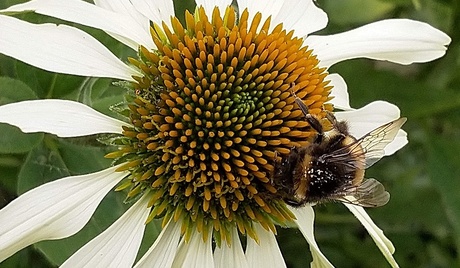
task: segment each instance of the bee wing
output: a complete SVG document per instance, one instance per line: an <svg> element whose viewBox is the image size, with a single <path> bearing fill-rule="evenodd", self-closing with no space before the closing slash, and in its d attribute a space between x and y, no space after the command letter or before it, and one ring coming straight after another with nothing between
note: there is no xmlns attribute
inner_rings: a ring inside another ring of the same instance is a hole
<svg viewBox="0 0 460 268"><path fill-rule="evenodd" d="M354 142L325 156L332 162L338 162L347 163L358 168L368 168L384 156L384 149L389 143L393 141L402 125L406 122L407 118L399 118L399 119L392 121L373 130ZM364 155L364 163L353 163L363 155ZM352 162L350 162L350 155L354 156Z"/></svg>
<svg viewBox="0 0 460 268"><path fill-rule="evenodd" d="M384 149L389 143L393 141L401 127L407 120L407 119L403 117L393 121L381 126L370 132L361 138L357 141L361 146L364 152L366 161L365 168L367 168L371 166L380 159L384 156Z"/></svg>
<svg viewBox="0 0 460 268"><path fill-rule="evenodd" d="M385 189L383 185L378 181L374 179L365 179L359 186L348 188L341 198L337 198L337 200L348 203L365 207L377 207L385 205L389 201L390 195Z"/></svg>

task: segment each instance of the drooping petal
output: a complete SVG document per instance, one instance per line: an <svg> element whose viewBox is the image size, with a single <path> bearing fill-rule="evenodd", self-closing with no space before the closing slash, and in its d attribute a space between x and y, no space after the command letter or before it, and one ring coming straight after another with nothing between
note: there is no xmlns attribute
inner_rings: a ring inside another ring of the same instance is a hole
<svg viewBox="0 0 460 268"><path fill-rule="evenodd" d="M13 103L0 106L0 122L10 124L19 127L24 133L37 132L45 132L57 135L61 137L74 137L105 133L122 133L122 128L126 123L103 114L81 103L67 100L49 99L43 100L35 100Z"/></svg>
<svg viewBox="0 0 460 268"><path fill-rule="evenodd" d="M329 102L333 104L335 108L343 110L349 110L351 109L349 100L349 96L347 88L347 85L343 78L338 74L329 74L326 78L325 80L330 80L330 86L333 86L332 90L330 94L330 95L334 97L334 98Z"/></svg>
<svg viewBox="0 0 460 268"><path fill-rule="evenodd" d="M254 240L250 238L247 239L246 255L246 259L248 264L250 268L257 268L261 267L268 268L279 268L286 267L282 254L280 250L274 234L271 232L266 230L258 224L254 224L254 230L259 240L259 244Z"/></svg>
<svg viewBox="0 0 460 268"><path fill-rule="evenodd" d="M0 13L33 12L92 27L123 37L123 40L127 40L127 45L137 50L140 44L150 48L155 47L149 32L149 21L145 18L144 22L141 24L135 19L127 13L117 13L100 7L81 0L68 0L64 1L56 0L34 0L16 5L0 11Z"/></svg>
<svg viewBox="0 0 460 268"><path fill-rule="evenodd" d="M71 236L83 228L90 219L96 208L107 193L122 179L128 174L124 172L115 172L116 167L112 167L102 171L85 175L68 177L47 183L31 190L18 197L0 211L0 262L12 255L19 250L38 241L59 239Z"/></svg>
<svg viewBox="0 0 460 268"><path fill-rule="evenodd" d="M214 260L212 254L212 230L209 230L206 241L203 241L203 234L194 229L189 242L185 242L185 238L182 239L177 250L177 253L173 262L172 267L203 268L214 268Z"/></svg>
<svg viewBox="0 0 460 268"><path fill-rule="evenodd" d="M300 37L304 37L313 32L323 29L327 25L328 19L327 14L322 10L316 6L312 0L275 1L255 0L237 0L240 12L247 8L251 17L253 16L258 12L262 13L264 21L268 16L272 16L271 29L273 29L278 24L283 23L284 28L288 30L288 31L293 30L295 35Z"/></svg>
<svg viewBox="0 0 460 268"><path fill-rule="evenodd" d="M88 34L76 28L63 25L57 25L48 23L44 24L33 24L8 16L0 15L0 53L7 55L42 69L54 72L84 76L115 78L130 81L134 81L132 75L140 76L140 73L122 62L97 40Z"/></svg>
<svg viewBox="0 0 460 268"><path fill-rule="evenodd" d="M232 1L233 0L195 0L197 6L203 6L208 17L211 17L214 7L218 7L221 15L223 15L227 7L227 6L231 5Z"/></svg>
<svg viewBox="0 0 460 268"><path fill-rule="evenodd" d="M172 264L177 251L181 232L181 223L170 220L155 241L155 242L138 262L135 266L135 268L169 268Z"/></svg>
<svg viewBox="0 0 460 268"><path fill-rule="evenodd" d="M248 267L248 263L247 263L238 233L237 229L236 227L232 229L232 240L230 246L225 242L222 243L220 247L216 246L214 254L214 258L215 262L217 268L224 268L229 267L240 268L244 268Z"/></svg>
<svg viewBox="0 0 460 268"><path fill-rule="evenodd" d="M147 207L149 199L148 193L141 198L124 213L121 217L102 233L83 246L60 266L61 268L88 267L132 267L139 249L145 229L145 223L151 209Z"/></svg>
<svg viewBox="0 0 460 268"><path fill-rule="evenodd" d="M300 208L290 208L291 212L293 212L296 218L295 222L310 246L310 250L312 255L313 260L310 267L319 267L323 268L330 267L334 267L327 259L320 250L315 240L314 235L314 211L311 206L307 205L307 206Z"/></svg>
<svg viewBox="0 0 460 268"><path fill-rule="evenodd" d="M392 254L395 252L395 248L391 242L384 234L382 230L378 228L363 208L359 206L343 203L355 216L363 225L369 233L376 244L380 250L392 267L399 267L397 263Z"/></svg>
<svg viewBox="0 0 460 268"><path fill-rule="evenodd" d="M321 66L328 67L338 62L350 59L363 57L372 59L389 61L401 64L410 64L416 62L428 62L443 56L446 51L446 47L451 41L450 37L426 23L405 19L390 19L372 23L349 31L337 34L325 36L311 35L305 41L318 57Z"/></svg>
<svg viewBox="0 0 460 268"><path fill-rule="evenodd" d="M400 117L400 111L398 107L390 103L383 101L375 101L359 109L353 110L352 111L336 112L335 115L339 121L344 120L349 123L350 131L354 137L359 138L378 127L387 123ZM400 129L395 139L385 147L385 155L391 155L408 143L407 137L407 133Z"/></svg>
<svg viewBox="0 0 460 268"><path fill-rule="evenodd" d="M137 11L141 13L152 21L160 25L163 21L171 28L171 24L170 20L171 16L175 16L174 10L173 1L169 0L157 0L153 1L149 0L129 0L137 10Z"/></svg>

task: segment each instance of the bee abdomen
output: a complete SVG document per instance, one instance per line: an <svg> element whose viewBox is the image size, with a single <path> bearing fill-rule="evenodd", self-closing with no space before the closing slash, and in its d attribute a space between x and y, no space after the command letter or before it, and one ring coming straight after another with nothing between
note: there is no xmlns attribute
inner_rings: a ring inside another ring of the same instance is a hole
<svg viewBox="0 0 460 268"><path fill-rule="evenodd" d="M307 198L309 202L315 202L321 200L326 199L335 193L343 187L344 183L343 177L342 179L336 170L334 170L334 167L330 168L322 166L311 165L308 171L309 181Z"/></svg>

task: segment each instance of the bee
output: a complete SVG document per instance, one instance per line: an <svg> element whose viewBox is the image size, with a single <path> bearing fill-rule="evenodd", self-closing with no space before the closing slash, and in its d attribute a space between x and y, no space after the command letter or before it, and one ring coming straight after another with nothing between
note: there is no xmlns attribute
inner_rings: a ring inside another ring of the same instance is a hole
<svg viewBox="0 0 460 268"><path fill-rule="evenodd" d="M365 169L371 166L384 156L384 148L394 139L402 125L406 122L406 118L400 118L376 128L362 137L357 139L350 134L347 122L343 121L338 121L332 113L327 113L326 118L332 125L333 129L325 133L319 120L308 113L308 107L293 93L296 103L304 114L306 120L317 133L310 145L302 147L293 147L288 155L279 157L276 153L274 167L271 181L277 190L277 194L288 204L294 207L300 207L308 203L319 203L327 201L339 201L367 207L376 207L384 205L389 201L389 194L378 180L364 178Z"/></svg>

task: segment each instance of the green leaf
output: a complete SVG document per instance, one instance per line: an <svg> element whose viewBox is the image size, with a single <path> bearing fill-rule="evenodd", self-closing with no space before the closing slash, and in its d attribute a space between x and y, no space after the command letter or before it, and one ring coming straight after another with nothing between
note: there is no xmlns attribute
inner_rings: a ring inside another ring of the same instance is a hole
<svg viewBox="0 0 460 268"><path fill-rule="evenodd" d="M103 146L95 141L96 137L93 136L88 137L60 140L59 145L59 152L70 174L84 174L99 171L110 166L111 160L104 158L104 155L109 152L108 147Z"/></svg>
<svg viewBox="0 0 460 268"><path fill-rule="evenodd" d="M48 268L53 267L46 259L41 256L34 250L32 246L29 246L2 262L1 265L2 268L10 268L23 267L44 268Z"/></svg>
<svg viewBox="0 0 460 268"><path fill-rule="evenodd" d="M15 76L20 80L25 82L35 93L35 94L41 98L49 97L50 88L51 88L54 82L56 75L55 73L51 73L47 71L42 70L35 67L19 61L15 61Z"/></svg>
<svg viewBox="0 0 460 268"><path fill-rule="evenodd" d="M39 69L35 67L18 61L16 64L16 74L18 78L25 82L42 98L60 98L71 93L73 91L77 89L81 82L84 78L83 77L68 75L58 74Z"/></svg>
<svg viewBox="0 0 460 268"><path fill-rule="evenodd" d="M24 153L29 151L40 143L43 138L43 133L26 134L20 131L19 128L10 125L4 124L0 124L0 153L4 153L8 154L15 153Z"/></svg>
<svg viewBox="0 0 460 268"><path fill-rule="evenodd" d="M37 99L37 96L33 90L24 83L22 81L6 77L0 77L0 105L2 105L18 101L28 100L32 100Z"/></svg>
<svg viewBox="0 0 460 268"><path fill-rule="evenodd" d="M19 158L14 156L0 156L0 175L1 173L0 182L0 208L3 208L10 201L14 198L13 193L17 192L16 191L16 180L19 168L23 161Z"/></svg>
<svg viewBox="0 0 460 268"><path fill-rule="evenodd" d="M45 141L31 151L29 153L19 173L17 191L19 195L33 188L56 179L70 175L70 174L61 156L57 150L50 150L49 148L50 144L56 142L50 138L46 138Z"/></svg>
<svg viewBox="0 0 460 268"><path fill-rule="evenodd" d="M12 5L21 3L22 2L24 1L16 0L2 0L4 1L0 1L0 7L1 9L6 8Z"/></svg>
<svg viewBox="0 0 460 268"><path fill-rule="evenodd" d="M15 59L8 57L4 55L0 54L0 76L13 77L14 77L15 74L14 69L15 63Z"/></svg>
<svg viewBox="0 0 460 268"><path fill-rule="evenodd" d="M42 141L43 135L42 133L26 134L22 133L17 127L5 124L0 124L0 153L22 153L30 151L34 147ZM26 84L21 81L6 77L0 77L0 105L2 105L14 102L26 100L35 100L37 97L33 90L29 88Z"/></svg>

